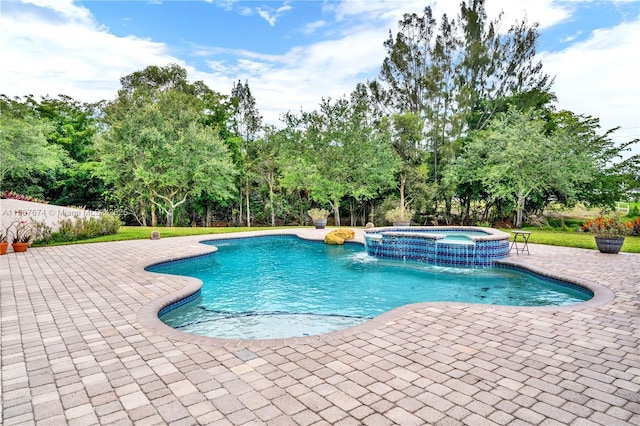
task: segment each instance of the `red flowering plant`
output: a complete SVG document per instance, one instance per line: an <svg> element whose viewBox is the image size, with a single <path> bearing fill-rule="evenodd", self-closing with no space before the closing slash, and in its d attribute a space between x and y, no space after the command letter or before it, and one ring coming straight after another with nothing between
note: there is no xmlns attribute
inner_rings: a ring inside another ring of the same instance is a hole
<svg viewBox="0 0 640 426"><path fill-rule="evenodd" d="M583 226L584 230L594 233L596 237L611 238L621 238L632 232L632 223L625 223L621 221L616 217L606 217L601 215L601 216L587 222Z"/></svg>
<svg viewBox="0 0 640 426"><path fill-rule="evenodd" d="M43 200L41 200L37 198L16 193L12 191L3 191L5 192L0 192L0 198L5 199L13 199L21 201L26 201L46 204L47 202Z"/></svg>
<svg viewBox="0 0 640 426"><path fill-rule="evenodd" d="M633 221L631 223L631 227L632 229L631 234L633 235L640 236L640 216Z"/></svg>

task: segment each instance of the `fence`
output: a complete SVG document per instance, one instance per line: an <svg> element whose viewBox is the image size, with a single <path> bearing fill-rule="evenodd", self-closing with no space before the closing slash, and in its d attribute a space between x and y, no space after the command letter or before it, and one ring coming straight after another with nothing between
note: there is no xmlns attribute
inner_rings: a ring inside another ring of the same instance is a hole
<svg viewBox="0 0 640 426"><path fill-rule="evenodd" d="M617 202L616 205L616 210L617 212L621 212L627 214L629 214L630 210L630 203L626 202Z"/></svg>

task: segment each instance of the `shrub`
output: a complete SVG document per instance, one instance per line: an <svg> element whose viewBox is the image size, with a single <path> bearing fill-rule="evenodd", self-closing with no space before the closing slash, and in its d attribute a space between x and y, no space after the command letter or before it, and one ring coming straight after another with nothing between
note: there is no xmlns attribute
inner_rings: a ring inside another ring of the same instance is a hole
<svg viewBox="0 0 640 426"><path fill-rule="evenodd" d="M411 209L397 207L393 209L386 212L385 217L387 221L392 223L405 222L410 222L415 214L415 211Z"/></svg>
<svg viewBox="0 0 640 426"><path fill-rule="evenodd" d="M309 210L308 209L308 214L312 219L313 220L323 220L328 218L329 212L328 210L324 209L313 208Z"/></svg>
<svg viewBox="0 0 640 426"><path fill-rule="evenodd" d="M43 221L34 221L35 235L34 242L37 241L46 244L51 241L52 233L52 227L48 225Z"/></svg>
<svg viewBox="0 0 640 426"><path fill-rule="evenodd" d="M631 223L624 223L619 220L618 217L608 217L600 216L582 225L584 230L592 232L598 237L611 238L623 237L631 232L632 228Z"/></svg>
<svg viewBox="0 0 640 426"><path fill-rule="evenodd" d="M631 223L630 221L632 230L631 231L631 235L638 236L640 236L640 216L633 221Z"/></svg>
<svg viewBox="0 0 640 426"><path fill-rule="evenodd" d="M55 242L67 242L93 238L105 235L111 235L117 233L121 223L117 216L110 214L101 214L99 218L80 218L78 217L61 220L58 231L51 234L50 241Z"/></svg>

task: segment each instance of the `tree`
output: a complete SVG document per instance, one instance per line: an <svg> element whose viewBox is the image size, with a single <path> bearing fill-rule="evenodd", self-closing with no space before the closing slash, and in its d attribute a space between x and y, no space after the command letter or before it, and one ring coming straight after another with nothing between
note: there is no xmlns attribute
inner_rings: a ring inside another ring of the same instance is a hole
<svg viewBox="0 0 640 426"><path fill-rule="evenodd" d="M604 134L600 134L600 125L598 119L590 116L577 115L569 111L561 111L550 115L547 126L550 132L565 135L565 140L577 140L579 144L576 148L584 155L588 156L591 160L589 167L591 171L591 180L579 183L570 189L555 193L564 203L569 205L576 200L584 202L588 205L607 208L613 208L616 202L626 198L625 189L635 186L634 177L640 172L640 154L629 155L630 148L640 142L637 138L618 145L613 142L612 137L617 128L607 130ZM566 198L568 192L572 197Z"/></svg>
<svg viewBox="0 0 640 426"><path fill-rule="evenodd" d="M432 65L428 70L426 77L427 83L426 89L428 98L432 99L430 106L423 111L423 119L426 124L425 129L425 135L430 144L432 176L435 183L439 181L440 156L446 154L453 154L450 148L453 142L461 135L463 128L460 112L456 108L456 100L459 78L456 67L457 49L460 42L456 37L455 28L455 22L450 22L444 14L439 32L436 37L431 56Z"/></svg>
<svg viewBox="0 0 640 426"><path fill-rule="evenodd" d="M185 81L186 73L175 67L160 70L150 66L148 77L144 72L123 78L123 88L119 93L119 97L105 108L105 121L109 126L101 138L98 147L101 160L101 172L107 182L113 185L118 198L143 197L165 212L168 226L173 226L175 209L186 201L189 196L196 196L205 192L215 194L222 199L229 199L234 191L233 178L236 173L228 151L217 130L209 125L207 99L199 95L203 86L194 88ZM162 78L158 81L148 78L157 76ZM133 87L142 81L142 86Z"/></svg>
<svg viewBox="0 0 640 426"><path fill-rule="evenodd" d="M487 192L492 198L513 201L516 212L515 227L521 227L527 199L533 194L553 189L568 198L575 197L574 188L591 180L594 172L594 158L581 148L581 142L575 133L559 130L549 135L545 132L545 122L531 110L522 112L512 107L507 112L496 115L485 130L473 132L458 165L468 174L474 174L479 177Z"/></svg>
<svg viewBox="0 0 640 426"><path fill-rule="evenodd" d="M62 162L66 157L65 152L57 145L48 143L46 137L52 127L47 121L34 116L27 109L23 109L24 105L20 106L21 111L17 111L14 104L3 98L1 103L0 124L0 189L20 190L13 185L29 178L31 174L45 174L53 171L62 166ZM9 188L4 187L8 178L13 186Z"/></svg>
<svg viewBox="0 0 640 426"><path fill-rule="evenodd" d="M486 126L497 111L495 107L500 103L496 101L515 95L532 91L548 93L553 80L547 75L542 73L542 62L534 62L538 35L538 23L529 25L525 18L511 26L505 35L501 33L503 13L492 21L488 20L484 4L486 0L471 0L469 5L462 1L458 19L461 32L459 38L461 49L461 61L456 64L456 71L459 78L459 96L457 101L467 123L473 111L480 116L475 122L477 127L469 127L469 130L482 129Z"/></svg>
<svg viewBox="0 0 640 426"><path fill-rule="evenodd" d="M340 225L340 204L347 195L357 200L366 200L393 186L399 162L390 144L390 135L385 127L377 126L370 120L368 106L361 93L355 92L350 100L343 98L333 102L329 99L323 99L319 109L309 113L303 112L299 117L289 114L287 118L290 134L295 135L290 141L288 161L284 166L283 184L290 189L308 189L311 198L318 203L331 206L334 216L336 225Z"/></svg>
<svg viewBox="0 0 640 426"><path fill-rule="evenodd" d="M232 120L234 133L242 137L244 141L251 141L255 139L262 126L262 117L257 109L255 99L252 94L247 81L243 84L239 81L234 84L231 93L231 101L233 109Z"/></svg>
<svg viewBox="0 0 640 426"><path fill-rule="evenodd" d="M427 96L427 89L428 81L426 77L430 66L431 51L437 22L433 17L431 7L425 7L423 17L416 14L404 14L403 19L399 21L399 31L394 38L391 32L384 45L387 51L387 55L382 64L379 79L369 83L372 95L382 109L389 114L396 112L409 112L417 114L423 113L428 102Z"/></svg>
<svg viewBox="0 0 640 426"><path fill-rule="evenodd" d="M47 136L49 143L60 146L68 154L62 167L58 168L55 174L49 174L41 178L46 198L55 204L66 205L80 205L97 209L105 206L102 195L105 189L104 184L96 174L97 165L94 141L97 129L97 117L98 105L81 103L67 96L60 95L56 98L44 98L35 105L35 113L51 124L51 130Z"/></svg>
<svg viewBox="0 0 640 426"><path fill-rule="evenodd" d="M256 106L255 98L252 95L247 81L243 84L239 81L233 85L231 93L231 103L233 108L232 123L233 129L236 135L240 138L239 143L239 153L238 164L241 171L241 177L242 183L239 187L239 195L240 217L242 217L242 208L243 202L242 198L243 186L244 190L246 211L246 226L251 227L250 196L250 185L251 177L249 171L251 167L251 159L248 155L249 148L248 147L256 137L261 128L262 123L262 119Z"/></svg>
<svg viewBox="0 0 640 426"><path fill-rule="evenodd" d="M487 123L496 111L485 107L496 105L490 101L534 89L545 91L549 88L550 78L541 72L541 63L534 63L537 25L529 26L525 20L515 24L504 34L499 33L502 17L488 21L483 0L472 0L468 6L463 0L457 19L452 21L443 15L439 28L430 7L426 7L422 16L407 13L399 23L399 30L395 37L391 33L384 45L387 51L378 79L369 84L371 93L383 112L402 114L406 112L417 114L424 122L423 136L427 142L421 145L431 154L431 179L435 184L440 180L443 156L451 160L455 154L454 144L474 128L470 125L472 117L476 117L474 123L481 126Z"/></svg>
<svg viewBox="0 0 640 426"><path fill-rule="evenodd" d="M269 211L271 227L276 225L276 215L279 209L276 200L277 194L278 180L281 168L281 153L282 145L286 139L285 132L272 126L267 126L264 133L264 137L253 141L249 146L248 157L252 159L251 164L251 171L256 182L266 184L268 188L268 200L265 204L265 208Z"/></svg>
<svg viewBox="0 0 640 426"><path fill-rule="evenodd" d="M384 193L395 186L395 177L402 166L402 161L392 144L392 135L387 122L375 120L371 100L364 85L358 85L351 95L350 100L350 127L353 137L352 143L353 145L349 151L353 156L350 165L354 172L353 183L348 195L352 201L350 206L351 214L351 225L355 227L356 221L355 206L362 203L379 197Z"/></svg>
<svg viewBox="0 0 640 426"><path fill-rule="evenodd" d="M425 151L421 148L423 121L417 113L407 112L403 114L395 114L391 117L393 133L392 144L401 161L401 168L399 174L399 182L400 202L399 209L403 214L406 207L405 189L407 184L407 177L412 175L413 170L418 167L422 163Z"/></svg>

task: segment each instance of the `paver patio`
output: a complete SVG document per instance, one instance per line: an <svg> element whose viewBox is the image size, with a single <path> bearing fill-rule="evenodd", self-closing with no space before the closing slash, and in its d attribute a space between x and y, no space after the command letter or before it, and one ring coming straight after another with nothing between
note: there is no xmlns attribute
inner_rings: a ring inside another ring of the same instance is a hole
<svg viewBox="0 0 640 426"><path fill-rule="evenodd" d="M158 307L196 285L193 280L148 273L142 267L160 260L207 252L213 248L198 243L203 236L38 248L0 257L0 405L3 425L45 424L50 425L128 424L303 425L525 425L640 425L640 254L605 255L592 250L530 245L531 255L510 256L509 262L606 286L614 293L602 291L595 301L563 308L524 308L442 303L418 304L400 308L357 327L336 333L299 339L259 341L226 341L187 335L165 327L155 317ZM303 230L309 238L321 237L325 231Z"/></svg>

